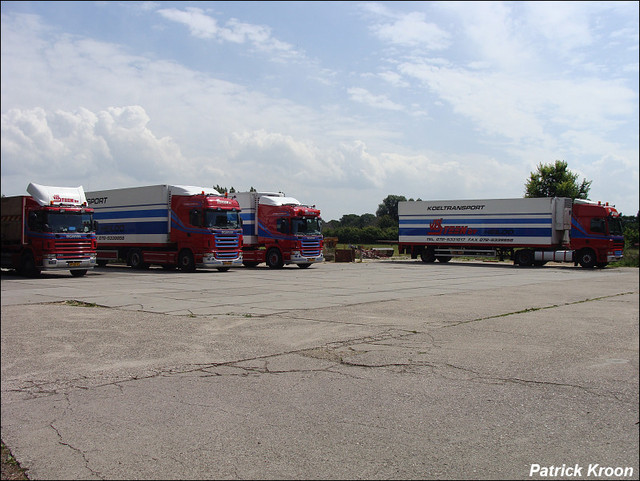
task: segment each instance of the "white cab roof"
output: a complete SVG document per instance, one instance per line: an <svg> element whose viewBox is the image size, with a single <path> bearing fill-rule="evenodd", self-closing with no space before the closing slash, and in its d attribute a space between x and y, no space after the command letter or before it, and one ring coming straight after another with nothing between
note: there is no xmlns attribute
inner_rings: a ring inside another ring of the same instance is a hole
<svg viewBox="0 0 640 481"><path fill-rule="evenodd" d="M172 195L196 195L204 193L210 195L222 196L219 192L212 188L208 187L203 187L184 185L170 185Z"/></svg>
<svg viewBox="0 0 640 481"><path fill-rule="evenodd" d="M33 198L39 204L43 206L48 205L71 205L78 206L87 205L85 194L82 186L76 187L61 187L47 186L31 183L27 186L27 191Z"/></svg>
<svg viewBox="0 0 640 481"><path fill-rule="evenodd" d="M301 203L296 199L292 197L282 197L266 196L262 196L259 200L259 204L264 205L278 206L287 205L301 205Z"/></svg>

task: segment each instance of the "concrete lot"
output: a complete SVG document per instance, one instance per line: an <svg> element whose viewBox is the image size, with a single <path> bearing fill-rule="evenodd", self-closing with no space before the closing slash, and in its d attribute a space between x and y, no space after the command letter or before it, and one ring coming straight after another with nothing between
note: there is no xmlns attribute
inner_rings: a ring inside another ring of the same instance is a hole
<svg viewBox="0 0 640 481"><path fill-rule="evenodd" d="M564 264L527 269L504 264L475 262L426 265L418 261L385 260L360 263L327 263L304 270L291 266L278 271L265 268L187 273L107 267L73 279L68 272L29 279L1 271L2 403L2 438L32 479L492 479L555 478L552 466L563 479L573 478L567 467L578 468L579 479L638 479L638 307L639 269L623 268L588 270Z"/></svg>

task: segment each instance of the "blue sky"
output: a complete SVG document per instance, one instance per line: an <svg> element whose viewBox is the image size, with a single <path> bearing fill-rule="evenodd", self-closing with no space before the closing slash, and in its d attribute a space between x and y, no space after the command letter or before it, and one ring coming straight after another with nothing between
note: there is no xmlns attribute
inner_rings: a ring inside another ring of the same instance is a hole
<svg viewBox="0 0 640 481"><path fill-rule="evenodd" d="M626 216L638 213L639 117L639 2L1 2L1 188L4 195L24 194L29 182L99 189L167 183L279 191L320 208L326 221L343 215L373 213L388 194L428 200L523 197L525 182L538 164L564 160L580 179L593 180L589 198L614 203Z"/></svg>

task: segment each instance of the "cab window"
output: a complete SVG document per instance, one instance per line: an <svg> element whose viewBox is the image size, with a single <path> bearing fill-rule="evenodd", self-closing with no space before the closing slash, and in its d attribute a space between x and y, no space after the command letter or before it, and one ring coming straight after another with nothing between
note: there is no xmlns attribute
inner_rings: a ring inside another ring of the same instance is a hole
<svg viewBox="0 0 640 481"><path fill-rule="evenodd" d="M191 209L190 214L189 221L191 225L196 226L201 226L201 211L198 209Z"/></svg>
<svg viewBox="0 0 640 481"><path fill-rule="evenodd" d="M605 220L606 219L598 218L595 218L591 219L591 224L590 228L591 232L598 233L606 233Z"/></svg>
<svg viewBox="0 0 640 481"><path fill-rule="evenodd" d="M288 234L289 232L289 226L288 219L284 218L282 218L277 220L277 231L284 234Z"/></svg>

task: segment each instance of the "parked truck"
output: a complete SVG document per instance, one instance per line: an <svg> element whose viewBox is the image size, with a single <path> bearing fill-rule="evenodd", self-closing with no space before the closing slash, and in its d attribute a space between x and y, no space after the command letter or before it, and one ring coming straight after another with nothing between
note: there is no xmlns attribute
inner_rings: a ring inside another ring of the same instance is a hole
<svg viewBox="0 0 640 481"><path fill-rule="evenodd" d="M194 186L164 184L87 192L88 204L94 208L97 225L97 262L100 267L110 262L122 261L136 269L145 269L153 265L159 265L166 269L179 268L188 273L199 268L215 268L222 272L242 264L242 237L240 211L237 201L222 195L214 189Z"/></svg>
<svg viewBox="0 0 640 481"><path fill-rule="evenodd" d="M413 201L398 202L399 224L399 251L428 263L433 261L448 262L453 256L486 256L512 260L516 265L525 266L542 265L548 261L571 262L586 268L605 267L608 263L622 258L624 243L622 225L616 208L608 204L567 198L554 197L550 198L529 198L474 200Z"/></svg>
<svg viewBox="0 0 640 481"><path fill-rule="evenodd" d="M69 270L74 277L82 277L96 265L96 238L94 229L93 210L88 206L83 187L56 187L30 183L27 188L28 195L1 197L1 264L3 268L14 269L23 275L34 276L45 270Z"/></svg>
<svg viewBox="0 0 640 481"><path fill-rule="evenodd" d="M242 210L243 232L243 264L248 267L254 267L264 262L271 268L280 268L287 264L294 264L301 268L308 268L311 264L324 261L321 228L320 210L314 206L302 205L297 199L285 196L283 193L250 191L234 193Z"/></svg>

